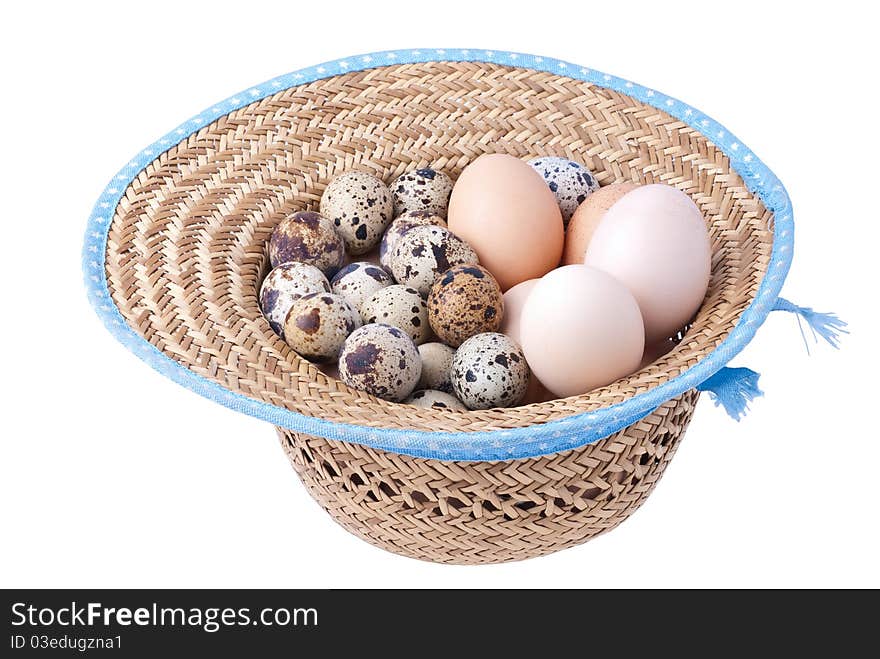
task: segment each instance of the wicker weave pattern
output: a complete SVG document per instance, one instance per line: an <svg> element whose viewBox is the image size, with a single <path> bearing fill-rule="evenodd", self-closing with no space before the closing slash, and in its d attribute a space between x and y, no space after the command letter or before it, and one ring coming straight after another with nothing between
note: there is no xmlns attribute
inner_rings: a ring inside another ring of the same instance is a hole
<svg viewBox="0 0 880 659"><path fill-rule="evenodd" d="M279 428L279 436L291 462L312 496L344 528L373 544L399 554L440 563L478 564L503 562L539 556L582 543L614 527L631 515L651 492L675 452L692 415L699 393L692 391L670 401L643 420L599 442L549 456L501 462L444 462L379 451L366 447L293 433Z"/></svg>
<svg viewBox="0 0 880 659"><path fill-rule="evenodd" d="M536 424L615 403L659 384L697 362L722 341L750 302L767 267L772 241L771 216L732 170L726 157L700 134L667 114L615 92L552 74L483 63L434 63L395 65L355 72L285 90L223 117L159 157L129 186L112 220L107 242L106 271L112 297L126 321L151 343L193 371L244 395L308 415L364 426L453 431L488 430ZM604 185L616 180L665 181L690 193L710 221L714 245L713 275L708 298L691 331L677 349L651 367L589 395L502 411L436 412L380 401L326 376L291 352L272 332L258 311L257 287L268 266L264 247L273 226L290 211L316 207L323 187L334 174L357 167L388 179L411 167L430 165L455 173L482 152L502 151L521 156L546 154L565 155L587 163Z"/></svg>

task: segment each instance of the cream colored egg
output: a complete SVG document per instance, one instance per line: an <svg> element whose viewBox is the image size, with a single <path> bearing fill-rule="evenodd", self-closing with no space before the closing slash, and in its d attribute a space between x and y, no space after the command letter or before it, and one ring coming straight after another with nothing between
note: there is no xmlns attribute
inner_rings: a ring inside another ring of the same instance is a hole
<svg viewBox="0 0 880 659"><path fill-rule="evenodd" d="M506 291L503 295L503 303L504 311L502 323L499 331L514 340L516 343L521 345L521 336L520 331L522 310L529 295L539 280L537 279L531 279L518 284Z"/></svg>
<svg viewBox="0 0 880 659"><path fill-rule="evenodd" d="M643 317L646 341L650 344L673 335L693 318L705 296L709 283L711 264L711 244L705 220L697 206L688 195L669 185L657 184L642 186L628 192L609 208L594 231L586 251L584 263L609 273L628 288L637 301Z"/></svg>
<svg viewBox="0 0 880 659"><path fill-rule="evenodd" d="M576 264L559 268L548 274L535 284L522 311L520 332L524 354L533 373L548 390L559 397L579 395L608 384L635 371L639 365L644 350L644 330L638 305L625 286L606 273L586 265Z"/></svg>
<svg viewBox="0 0 880 659"><path fill-rule="evenodd" d="M499 331L515 341L518 345L522 346L521 333L521 322L522 312L529 295L539 279L533 279L519 283L503 294L504 314L503 321ZM534 403L542 402L553 399L553 396L539 380L533 371L530 375L528 389L520 404L524 405Z"/></svg>
<svg viewBox="0 0 880 659"><path fill-rule="evenodd" d="M473 248L482 264L493 274L504 291L523 281L543 276L559 264L562 253L564 234L562 217L554 195L541 176L525 162L507 154L486 154L479 157L464 169L454 186L449 204L447 220L449 229Z"/></svg>

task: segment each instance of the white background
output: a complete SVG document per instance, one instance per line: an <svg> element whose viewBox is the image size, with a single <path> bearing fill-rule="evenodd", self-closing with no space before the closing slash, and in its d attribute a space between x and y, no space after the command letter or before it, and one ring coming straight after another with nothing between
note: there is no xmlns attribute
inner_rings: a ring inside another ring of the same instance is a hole
<svg viewBox="0 0 880 659"><path fill-rule="evenodd" d="M356 10L325 2L63 3L16 3L5 8L0 47L3 74L0 233L2 280L2 453L0 467L0 587L428 587L879 586L877 339L877 96L875 24L852 2L821 3L820 8L776 9L776 3L482 3L362 2ZM686 101L725 124L778 174L795 201L797 254L783 294L797 302L837 312L852 325L839 353L822 344L807 357L793 316L776 313L734 363L759 370L765 395L739 425L704 398L675 460L644 507L617 530L580 547L524 563L484 567L447 567L396 557L350 536L313 503L291 469L270 426L199 398L150 370L111 338L87 304L79 270L81 236L92 204L117 168L166 131L214 102L279 74L330 59L382 49L458 47L531 52L561 58L645 84Z"/></svg>

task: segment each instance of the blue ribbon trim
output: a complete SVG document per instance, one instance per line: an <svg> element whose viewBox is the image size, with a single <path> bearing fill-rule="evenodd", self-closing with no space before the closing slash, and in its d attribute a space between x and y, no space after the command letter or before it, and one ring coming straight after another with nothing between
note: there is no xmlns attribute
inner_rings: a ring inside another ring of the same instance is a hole
<svg viewBox="0 0 880 659"><path fill-rule="evenodd" d="M722 406L731 418L738 421L747 413L749 404L753 399L764 394L758 387L759 374L751 369L740 367L724 367L697 387L699 391L709 393L716 406Z"/></svg>
<svg viewBox="0 0 880 659"><path fill-rule="evenodd" d="M783 311L795 314L802 337L808 354L810 353L810 346L803 328L801 320L805 320L814 338L814 343L818 343L819 336L835 349L839 349L840 334L848 334L847 323L831 312L819 313L810 308L796 305L784 298L779 297L772 311Z"/></svg>

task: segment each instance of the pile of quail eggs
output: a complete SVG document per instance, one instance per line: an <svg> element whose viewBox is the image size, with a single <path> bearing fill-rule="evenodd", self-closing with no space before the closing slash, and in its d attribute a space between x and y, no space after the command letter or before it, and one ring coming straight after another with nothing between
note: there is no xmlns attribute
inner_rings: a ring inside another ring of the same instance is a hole
<svg viewBox="0 0 880 659"><path fill-rule="evenodd" d="M453 181L442 172L423 168L400 175L390 186L366 172L348 172L334 178L324 191L318 212L305 211L292 214L277 225L268 244L271 269L260 288L260 306L271 328L303 358L333 370L346 384L384 399L430 408L461 410L516 405L525 393L530 374L519 346L498 331L503 311L501 288L489 272L479 266L475 251L446 228L446 212Z"/></svg>
<svg viewBox="0 0 880 659"><path fill-rule="evenodd" d="M426 168L404 173L389 185L371 174L359 171L346 172L333 179L324 190L318 211L294 212L275 227L268 246L271 269L261 285L259 302L268 324L297 353L353 387L384 399L427 408L459 410L514 406L524 400L531 373L519 344L499 332L504 310L501 287L491 273L480 265L476 252L447 228L445 219L453 182L444 172Z"/></svg>

